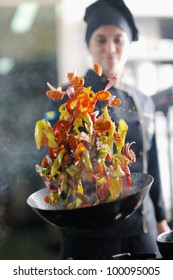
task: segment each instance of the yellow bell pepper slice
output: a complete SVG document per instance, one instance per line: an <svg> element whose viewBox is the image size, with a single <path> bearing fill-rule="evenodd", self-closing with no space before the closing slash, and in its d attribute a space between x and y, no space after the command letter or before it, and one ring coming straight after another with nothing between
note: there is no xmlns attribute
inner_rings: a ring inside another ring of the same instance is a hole
<svg viewBox="0 0 173 280"><path fill-rule="evenodd" d="M39 150L41 146L41 142L43 135L47 137L48 139L48 146L52 148L57 148L57 143L56 143L53 129L51 125L47 120L43 119L38 121L37 122L35 126L35 137L37 149Z"/></svg>

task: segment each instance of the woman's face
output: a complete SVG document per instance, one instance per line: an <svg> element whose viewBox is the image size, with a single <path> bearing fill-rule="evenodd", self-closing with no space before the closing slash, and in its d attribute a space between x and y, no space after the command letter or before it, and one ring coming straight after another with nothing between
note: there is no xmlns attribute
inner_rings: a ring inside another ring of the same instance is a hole
<svg viewBox="0 0 173 280"><path fill-rule="evenodd" d="M126 63L128 56L129 45L130 43L126 33L121 29L118 27L114 25L104 25L96 29L91 36L89 44L89 53L90 53L92 57L93 63L98 63L101 67L102 65L103 73L109 78L116 74L119 79L121 78L125 63Z"/></svg>

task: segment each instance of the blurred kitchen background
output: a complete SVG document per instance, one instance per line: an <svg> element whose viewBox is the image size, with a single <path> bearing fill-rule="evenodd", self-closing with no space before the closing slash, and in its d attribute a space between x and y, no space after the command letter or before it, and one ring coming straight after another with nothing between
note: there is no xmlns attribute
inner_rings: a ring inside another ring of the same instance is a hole
<svg viewBox="0 0 173 280"><path fill-rule="evenodd" d="M58 228L48 224L35 214L26 203L27 196L44 186L39 176L35 171L35 164L37 160L38 152L35 145L34 136L34 128L36 121L43 117L47 102L45 95L47 81L56 87L60 83L66 82L66 73L75 69L79 75L84 75L87 68L91 63L85 44L85 26L83 19L85 8L95 0L40 0L34 1L0 0L0 259L58 259L60 247L60 236ZM173 32L173 0L168 0L125 0L135 16L140 33L140 41L132 44L129 61L124 74L124 80L136 86L148 95L152 96L155 102L157 111L157 127L159 154L164 198L166 206L168 220L172 228L173 212L173 154L172 150L173 144Z"/></svg>

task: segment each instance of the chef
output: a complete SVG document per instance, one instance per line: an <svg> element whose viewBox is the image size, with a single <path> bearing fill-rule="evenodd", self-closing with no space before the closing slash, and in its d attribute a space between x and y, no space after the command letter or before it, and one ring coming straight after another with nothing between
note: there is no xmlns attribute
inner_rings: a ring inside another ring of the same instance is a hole
<svg viewBox="0 0 173 280"><path fill-rule="evenodd" d="M130 143L134 141L133 149L136 154L136 162L131 167L131 172L148 173L154 177L154 181L149 194L140 208L128 218L120 223L102 230L86 231L80 231L62 230L63 239L62 254L61 258L66 259L70 258L75 259L109 259L113 255L123 253L129 253L133 254L142 253L155 253L159 256L156 240L157 234L169 230L166 218L161 186L158 159L158 153L156 143L155 120L155 111L154 106L150 97L146 96L138 90L127 85L122 82L124 68L128 58L128 53L131 42L138 40L138 31L133 17L129 9L122 0L100 0L95 2L86 8L84 19L86 26L86 43L90 54L94 63L101 65L104 74L100 77L95 74L93 70L89 69L85 76L85 87L92 85L93 91L103 90L113 75L117 76L116 84L110 90L111 94L121 99L121 105L117 107L109 107L109 113L112 120L117 124L120 117L128 123L128 131L126 141ZM54 102L49 105L48 111L57 111L57 103ZM103 111L103 105L101 102L96 106L96 110ZM66 102L63 99L62 103Z"/></svg>

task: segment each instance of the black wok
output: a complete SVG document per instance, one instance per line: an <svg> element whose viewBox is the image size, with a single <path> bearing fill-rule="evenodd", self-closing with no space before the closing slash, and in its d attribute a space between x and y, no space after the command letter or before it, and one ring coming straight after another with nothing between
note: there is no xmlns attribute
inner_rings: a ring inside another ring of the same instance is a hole
<svg viewBox="0 0 173 280"><path fill-rule="evenodd" d="M164 259L169 259L173 260L173 230L170 230L172 231L161 233L157 238L157 244L159 248L159 250Z"/></svg>
<svg viewBox="0 0 173 280"><path fill-rule="evenodd" d="M131 189L131 193L123 198L119 198L113 202L101 204L95 206L75 209L65 209L61 203L55 206L52 206L44 202L44 198L49 192L48 188L44 188L34 193L28 197L27 202L30 207L39 215L48 222L53 224L61 228L67 229L84 230L90 230L102 228L112 225L126 218L132 214L141 204L143 200L148 192L153 182L153 177L150 175L142 173L132 173L133 185Z"/></svg>

